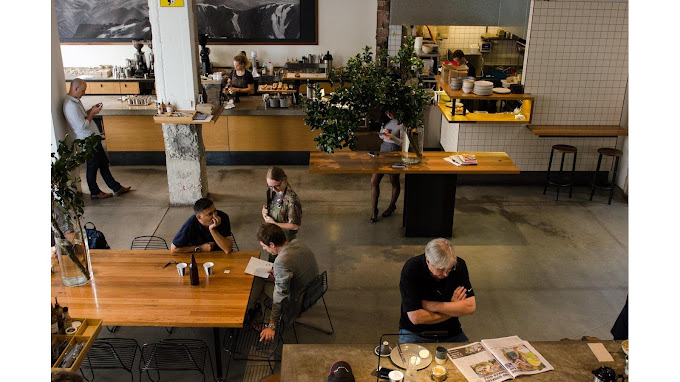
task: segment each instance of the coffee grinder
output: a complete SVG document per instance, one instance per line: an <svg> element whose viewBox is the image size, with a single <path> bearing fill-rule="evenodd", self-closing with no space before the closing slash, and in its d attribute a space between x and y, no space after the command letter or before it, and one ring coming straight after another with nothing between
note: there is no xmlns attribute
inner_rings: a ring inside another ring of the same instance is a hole
<svg viewBox="0 0 680 382"><path fill-rule="evenodd" d="M144 78L144 76L148 71L148 70L144 53L141 51L144 46L144 41L133 40L133 46L138 50L135 54L135 67L134 78Z"/></svg>
<svg viewBox="0 0 680 382"><path fill-rule="evenodd" d="M209 57L210 49L206 47L208 40L208 34L201 34L198 36L199 44L201 47L200 53L201 63L201 70L203 75L207 76L212 72L211 65Z"/></svg>

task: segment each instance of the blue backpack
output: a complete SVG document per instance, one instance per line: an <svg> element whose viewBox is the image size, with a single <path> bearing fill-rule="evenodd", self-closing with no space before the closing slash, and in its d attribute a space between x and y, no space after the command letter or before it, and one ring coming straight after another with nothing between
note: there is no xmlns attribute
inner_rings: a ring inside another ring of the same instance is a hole
<svg viewBox="0 0 680 382"><path fill-rule="evenodd" d="M88 245L89 249L110 249L110 248L103 233L97 230L95 225L91 222L87 222L84 227L85 229L88 241ZM88 228L88 224L92 224L92 228Z"/></svg>

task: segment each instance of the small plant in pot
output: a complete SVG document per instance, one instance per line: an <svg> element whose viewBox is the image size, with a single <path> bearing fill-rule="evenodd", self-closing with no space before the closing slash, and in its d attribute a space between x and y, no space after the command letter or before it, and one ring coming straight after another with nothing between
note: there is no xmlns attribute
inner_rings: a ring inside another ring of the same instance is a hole
<svg viewBox="0 0 680 382"><path fill-rule="evenodd" d="M318 150L332 153L337 149L347 148L355 150L356 140L355 132L363 120L374 118L386 111L391 111L399 123L405 126L406 138L403 147L403 161L409 163L418 163L422 155L417 132L423 125L423 110L430 98L423 87L421 75L424 65L423 61L415 55L412 37L408 37L392 61L383 49L375 61L370 47L365 47L363 52L349 59L345 68L328 74L332 85L337 86L333 93L321 98L318 83L313 84L313 98L303 97L302 102L307 116L304 122L314 130L321 130L316 139Z"/></svg>
<svg viewBox="0 0 680 382"><path fill-rule="evenodd" d="M71 175L76 169L94 154L94 147L102 140L100 135L92 135L84 139L76 139L69 143L68 136L58 142L57 153L52 153L51 178L51 225L63 284L69 286L85 285L92 280L92 273L89 250L86 236L81 221L84 203L76 187L79 178Z"/></svg>

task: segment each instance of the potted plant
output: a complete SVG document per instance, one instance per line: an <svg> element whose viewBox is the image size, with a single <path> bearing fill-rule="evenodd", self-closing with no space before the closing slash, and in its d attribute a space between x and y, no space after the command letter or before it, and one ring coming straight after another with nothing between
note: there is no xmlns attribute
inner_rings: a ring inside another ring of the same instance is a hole
<svg viewBox="0 0 680 382"><path fill-rule="evenodd" d="M51 225L63 284L69 286L85 285L93 279L87 238L80 220L83 214L84 203L76 187L79 177L72 177L72 172L87 160L92 157L94 148L101 140L101 135L92 135L84 139L75 139L72 143L68 143L68 136L58 142L57 152L51 154L52 159L51 172Z"/></svg>
<svg viewBox="0 0 680 382"><path fill-rule="evenodd" d="M363 119L370 119L388 110L393 112L398 122L406 127L406 138L403 145L403 160L408 163L419 162L422 155L417 132L423 125L423 110L429 98L422 85L421 73L424 65L422 60L415 55L412 37L408 37L392 61L383 49L375 61L370 47L365 47L362 53L350 58L346 67L328 74L331 84L337 86L334 92L322 98L318 84L313 85L313 99L303 97L303 106L307 115L304 122L314 130L321 130L315 140L319 150L331 153L335 150L347 147L354 151L356 142L355 132ZM408 150L414 151L409 156Z"/></svg>

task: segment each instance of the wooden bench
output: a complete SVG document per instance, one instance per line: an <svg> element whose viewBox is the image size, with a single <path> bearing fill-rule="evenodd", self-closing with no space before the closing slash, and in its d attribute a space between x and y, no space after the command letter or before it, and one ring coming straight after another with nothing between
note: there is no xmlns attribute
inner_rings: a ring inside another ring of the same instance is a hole
<svg viewBox="0 0 680 382"><path fill-rule="evenodd" d="M535 135L542 137L607 137L628 136L628 130L619 126L607 125L527 125L527 128Z"/></svg>

